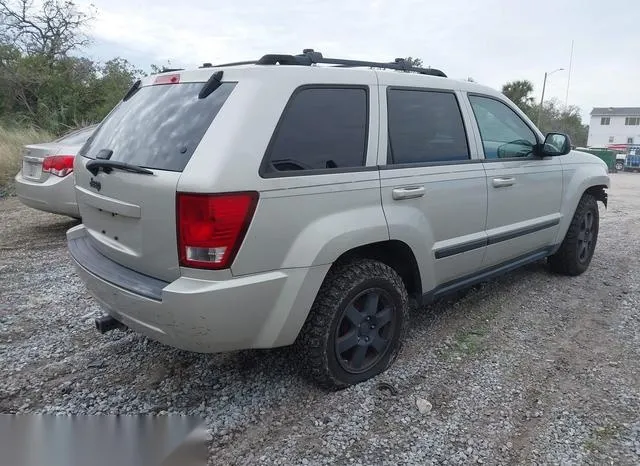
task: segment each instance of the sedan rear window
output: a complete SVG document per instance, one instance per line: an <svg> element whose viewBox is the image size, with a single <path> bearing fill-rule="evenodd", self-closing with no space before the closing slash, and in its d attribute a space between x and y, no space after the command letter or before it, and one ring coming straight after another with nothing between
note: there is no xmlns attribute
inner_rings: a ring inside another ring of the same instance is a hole
<svg viewBox="0 0 640 466"><path fill-rule="evenodd" d="M66 145L71 146L83 145L86 141L96 129L96 124L88 127L68 133L59 138L55 142Z"/></svg>
<svg viewBox="0 0 640 466"><path fill-rule="evenodd" d="M205 83L184 83L180 84L150 86L141 88L130 98L120 103L107 117L82 149L79 154L92 159L102 150L113 151L110 160L123 162L147 168L182 172L206 131L234 88L236 83L223 83L208 97L199 100L198 94Z"/></svg>

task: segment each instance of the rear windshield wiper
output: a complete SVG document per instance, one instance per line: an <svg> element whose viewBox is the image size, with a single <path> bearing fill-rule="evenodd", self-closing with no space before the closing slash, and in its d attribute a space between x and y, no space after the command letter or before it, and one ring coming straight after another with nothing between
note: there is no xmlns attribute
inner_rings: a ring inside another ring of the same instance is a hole
<svg viewBox="0 0 640 466"><path fill-rule="evenodd" d="M217 89L222 84L221 80L223 76L223 71L218 71L213 73L209 79L204 85L201 89L198 95L198 99L203 99L207 97Z"/></svg>
<svg viewBox="0 0 640 466"><path fill-rule="evenodd" d="M86 167L95 177L98 174L101 168L106 174L111 173L114 168L135 173L150 175L154 174L151 170L135 165L120 161L102 160L95 159L87 162Z"/></svg>

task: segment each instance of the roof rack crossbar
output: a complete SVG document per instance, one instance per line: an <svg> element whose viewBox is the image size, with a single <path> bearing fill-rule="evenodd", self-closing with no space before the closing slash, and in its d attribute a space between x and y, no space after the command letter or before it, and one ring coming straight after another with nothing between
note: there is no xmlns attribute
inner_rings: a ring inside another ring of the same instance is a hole
<svg viewBox="0 0 640 466"><path fill-rule="evenodd" d="M200 67L202 68L216 67L214 68L224 67L236 66L247 65L256 64L259 62L255 60L252 60L248 61L233 62L229 63L212 65L209 62Z"/></svg>
<svg viewBox="0 0 640 466"><path fill-rule="evenodd" d="M412 72L433 76L446 77L445 73L440 70L433 68L424 68L412 66L403 58L396 58L394 62L379 62L332 58L324 58L322 54L311 49L305 49L301 55L287 55L273 54L265 55L255 64L264 65L273 65L277 64L284 65L297 65L308 66L316 64L326 64L337 65L341 67L364 67L389 69Z"/></svg>
<svg viewBox="0 0 640 466"><path fill-rule="evenodd" d="M309 66L317 64L325 64L336 65L339 67L363 67L387 69L419 73L419 74L442 77L447 77L445 73L438 69L432 68L423 68L413 66L403 58L397 58L392 62L378 62L346 59L330 58L323 57L321 53L317 52L312 49L305 49L302 54L295 55L279 54L269 54L265 55L258 60L236 62L217 65L213 65L214 68L255 64L260 65L292 65ZM213 67L208 62L200 68L204 68Z"/></svg>

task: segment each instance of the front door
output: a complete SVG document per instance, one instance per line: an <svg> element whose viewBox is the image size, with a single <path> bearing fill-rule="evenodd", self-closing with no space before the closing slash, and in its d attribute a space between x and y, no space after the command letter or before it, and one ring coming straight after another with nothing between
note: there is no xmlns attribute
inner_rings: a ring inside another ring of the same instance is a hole
<svg viewBox="0 0 640 466"><path fill-rule="evenodd" d="M506 103L494 97L469 94L469 99L477 124L484 151L488 192L487 229L487 246L483 267L493 266L540 251L553 245L559 227L563 184L562 165L557 157L540 157L534 153L539 140L532 128Z"/></svg>

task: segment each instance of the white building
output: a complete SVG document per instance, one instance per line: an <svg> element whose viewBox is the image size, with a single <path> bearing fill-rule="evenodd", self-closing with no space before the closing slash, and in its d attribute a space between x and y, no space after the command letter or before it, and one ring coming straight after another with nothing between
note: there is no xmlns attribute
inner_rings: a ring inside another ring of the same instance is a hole
<svg viewBox="0 0 640 466"><path fill-rule="evenodd" d="M591 112L587 145L590 147L605 147L613 144L617 145L624 144L640 144L640 107L608 107L606 108L594 108Z"/></svg>

